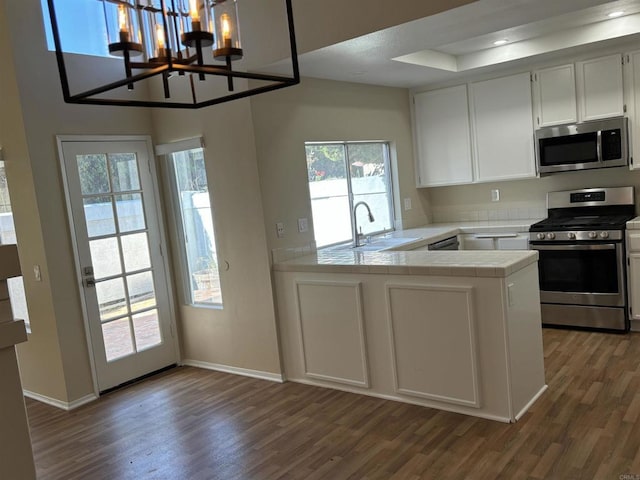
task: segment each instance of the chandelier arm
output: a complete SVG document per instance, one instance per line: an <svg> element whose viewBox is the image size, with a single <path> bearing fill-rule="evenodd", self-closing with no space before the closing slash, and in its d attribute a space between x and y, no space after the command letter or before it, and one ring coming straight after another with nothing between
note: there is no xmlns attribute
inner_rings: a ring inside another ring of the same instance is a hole
<svg viewBox="0 0 640 480"><path fill-rule="evenodd" d="M56 59L60 76L61 86L65 102L68 102L71 96L68 79L60 37L57 20L54 4L54 0L47 0L52 27L52 31L54 42L56 49Z"/></svg>
<svg viewBox="0 0 640 480"><path fill-rule="evenodd" d="M286 6L288 22L291 55L293 75L296 81L296 84L300 82L300 78L298 57L293 16L292 0L286 0Z"/></svg>
<svg viewBox="0 0 640 480"><path fill-rule="evenodd" d="M70 94L68 98L81 98L101 94L113 89L121 87L140 80L146 79L165 71L169 68L165 65L162 65L151 70L149 70L144 73L139 74L98 87L72 96Z"/></svg>

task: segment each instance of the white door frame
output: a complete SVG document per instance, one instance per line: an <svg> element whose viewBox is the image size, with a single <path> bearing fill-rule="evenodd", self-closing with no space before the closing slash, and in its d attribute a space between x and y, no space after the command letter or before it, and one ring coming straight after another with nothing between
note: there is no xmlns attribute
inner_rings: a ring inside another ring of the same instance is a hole
<svg viewBox="0 0 640 480"><path fill-rule="evenodd" d="M161 202L158 185L158 178L152 141L150 135L55 135L58 149L58 158L62 175L62 179L67 212L69 233L72 242L78 293L80 298L88 352L93 384L94 393L98 398L100 394L94 357L94 350L90 332L89 317L85 296L83 290L83 279L75 228L72 209L63 150L63 142L114 142L141 141L146 143L148 152L150 172L153 186L153 196L158 223L163 265L166 273L167 297L169 308L170 326L172 333L173 347L176 353L176 363L179 363L182 357L176 324L176 313L174 298L174 283L168 259L168 253L164 220L162 213Z"/></svg>

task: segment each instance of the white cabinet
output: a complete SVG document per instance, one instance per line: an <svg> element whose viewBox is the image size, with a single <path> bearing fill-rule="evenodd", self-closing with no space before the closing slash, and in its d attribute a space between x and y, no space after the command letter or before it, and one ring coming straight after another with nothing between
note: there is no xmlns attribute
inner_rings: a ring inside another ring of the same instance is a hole
<svg viewBox="0 0 640 480"><path fill-rule="evenodd" d="M417 155L417 183L418 187L471 183L473 179L472 168L470 131L467 92L465 85L414 94L414 104L415 132Z"/></svg>
<svg viewBox="0 0 640 480"><path fill-rule="evenodd" d="M585 121L624 115L622 60L622 55L616 54L576 63L577 88L579 101L579 121Z"/></svg>
<svg viewBox="0 0 640 480"><path fill-rule="evenodd" d="M640 51L635 51L625 55L624 74L625 95L629 125L630 169L636 169L640 168L640 161L634 161L634 152L640 152Z"/></svg>
<svg viewBox="0 0 640 480"><path fill-rule="evenodd" d="M461 235L461 250L529 250L528 233L485 233L467 234Z"/></svg>
<svg viewBox="0 0 640 480"><path fill-rule="evenodd" d="M476 181L481 182L536 177L534 157L531 86L530 73L519 74L470 84L472 122L474 133Z"/></svg>
<svg viewBox="0 0 640 480"><path fill-rule="evenodd" d="M533 85L534 107L536 115L536 128L577 122L576 90L575 81L574 64L569 64L538 70L533 73Z"/></svg>
<svg viewBox="0 0 640 480"><path fill-rule="evenodd" d="M529 250L529 238L528 233L519 233L519 234L496 238L496 250Z"/></svg>
<svg viewBox="0 0 640 480"><path fill-rule="evenodd" d="M640 331L640 230L628 230L626 236L626 244L628 255L627 285L629 306L629 316L631 323L631 330Z"/></svg>
<svg viewBox="0 0 640 480"><path fill-rule="evenodd" d="M461 236L461 250L494 250L495 248L494 241L492 237L479 237L474 234L466 234Z"/></svg>

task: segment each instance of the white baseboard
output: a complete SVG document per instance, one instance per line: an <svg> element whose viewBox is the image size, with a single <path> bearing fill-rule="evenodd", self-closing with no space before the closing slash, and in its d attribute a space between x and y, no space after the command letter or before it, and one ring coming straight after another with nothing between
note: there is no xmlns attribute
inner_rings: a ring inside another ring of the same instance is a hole
<svg viewBox="0 0 640 480"><path fill-rule="evenodd" d="M23 395L34 400L47 404L54 407L69 411L96 400L98 396L94 394L90 394L70 402L66 402L33 392L27 390L23 390Z"/></svg>
<svg viewBox="0 0 640 480"><path fill-rule="evenodd" d="M548 388L549 387L545 384L539 391L522 409L522 410L515 415L514 423L518 421L540 397Z"/></svg>
<svg viewBox="0 0 640 480"><path fill-rule="evenodd" d="M284 376L280 374L236 367L225 365L206 362L195 360L185 359L180 362L181 365L190 366L211 370L234 374L260 379L282 383L285 381Z"/></svg>
<svg viewBox="0 0 640 480"><path fill-rule="evenodd" d="M636 319L631 319L630 322L630 330L634 332L640 332L640 320Z"/></svg>
<svg viewBox="0 0 640 480"><path fill-rule="evenodd" d="M326 388L378 398L430 408L456 413L475 416L484 419L496 421L503 423L512 423L510 418L487 413L479 412L474 408L471 409L459 408L454 405L447 406L440 403L436 403L426 400L422 401L393 395L374 392L370 390L351 388L345 385L326 385L310 380L302 378L294 379L289 378L288 381L314 386L322 388Z"/></svg>

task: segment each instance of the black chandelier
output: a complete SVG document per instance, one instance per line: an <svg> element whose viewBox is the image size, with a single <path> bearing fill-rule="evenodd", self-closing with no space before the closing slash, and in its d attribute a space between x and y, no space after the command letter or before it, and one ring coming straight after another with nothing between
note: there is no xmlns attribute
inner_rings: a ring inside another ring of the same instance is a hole
<svg viewBox="0 0 640 480"><path fill-rule="evenodd" d="M109 55L122 58L122 74L102 85L92 86L77 93L72 93L70 87L71 72L67 70L55 8L55 0L48 0L49 10L57 62L65 103L180 108L200 108L294 85L300 82L291 0L281 0L288 27L288 45L290 49L291 76L235 70L232 63L243 58L238 17L238 0L96 0L102 3L106 28ZM225 88L198 87L200 83L213 78L221 79L226 84ZM179 98L172 98L174 78L181 78ZM237 91L235 79L243 79L244 90ZM137 90L139 96L125 93ZM82 63L74 58L73 64ZM140 99L140 90L145 90Z"/></svg>

